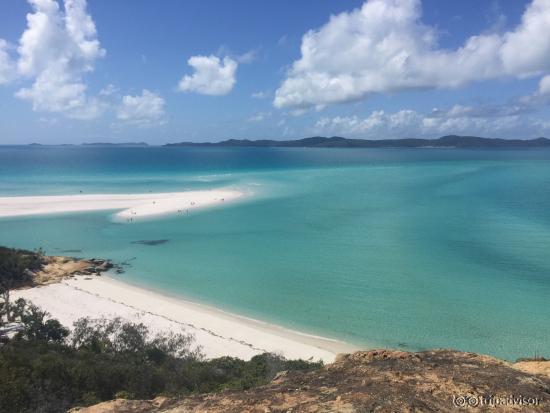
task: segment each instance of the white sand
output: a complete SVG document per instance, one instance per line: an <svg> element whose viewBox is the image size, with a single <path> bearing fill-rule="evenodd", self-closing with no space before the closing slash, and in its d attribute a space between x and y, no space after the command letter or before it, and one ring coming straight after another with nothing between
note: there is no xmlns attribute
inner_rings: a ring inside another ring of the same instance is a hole
<svg viewBox="0 0 550 413"><path fill-rule="evenodd" d="M337 353L355 351L352 346L338 341L300 333L255 320L231 314L206 306L179 299L169 297L144 289L135 287L104 275L100 277L78 277L55 284L15 292L14 296L26 298L48 312L66 326L72 326L73 322L82 317L98 318L103 316L110 318L118 316L128 320L143 322L152 332L165 331L183 331L193 334L204 355L208 358L230 356L249 359L253 356L267 351L276 353L291 359L300 358L332 362Z"/></svg>
<svg viewBox="0 0 550 413"><path fill-rule="evenodd" d="M166 330L187 332L193 334L204 355L209 358L224 356L231 356L247 359L264 352L274 352L293 359L300 358L331 362L337 353L353 351L353 347L341 342L296 332L273 325L227 313L210 307L166 296L144 289L132 286L104 275L100 277L78 277L55 284L18 291L13 294L15 298L22 297L30 300L69 327L80 317L121 317L128 320L143 322L153 333ZM117 222L130 222L167 214L187 214L190 210L218 205L241 198L245 193L228 189L171 193L124 194L0 197L0 217L4 217L101 210L120 210L112 216Z"/></svg>
<svg viewBox="0 0 550 413"><path fill-rule="evenodd" d="M167 214L186 214L191 210L213 206L233 201L244 195L241 191L227 189L210 190L164 193L129 194L94 194L47 196L34 196L0 197L0 217L7 217L56 213L76 212L106 210L122 210L114 214L114 219L119 222L133 222L139 220Z"/></svg>

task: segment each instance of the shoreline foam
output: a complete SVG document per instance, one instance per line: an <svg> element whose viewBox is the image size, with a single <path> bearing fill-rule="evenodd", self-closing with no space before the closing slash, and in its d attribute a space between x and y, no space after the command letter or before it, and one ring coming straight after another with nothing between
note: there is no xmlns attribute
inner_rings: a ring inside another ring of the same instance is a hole
<svg viewBox="0 0 550 413"><path fill-rule="evenodd" d="M195 336L195 344L201 347L202 351L207 358L230 356L247 359L264 352L274 352L290 359L299 358L332 362L338 353L349 352L358 349L346 343L295 331L261 321L233 314L201 304L168 296L142 288L105 276L99 277L78 277L46 286L17 291L12 295L30 300L66 326L72 326L73 322L82 317L98 318L102 316L112 318L117 316L136 322L142 322L149 327L152 333L169 330L178 331L182 328Z"/></svg>
<svg viewBox="0 0 550 413"><path fill-rule="evenodd" d="M90 194L68 195L0 197L0 217L12 217L74 212L85 212L107 210L122 210L113 214L113 219L118 222L129 222L171 214L184 214L192 210L205 208L236 200L244 195L244 193L233 189L214 189L180 192L128 194Z"/></svg>

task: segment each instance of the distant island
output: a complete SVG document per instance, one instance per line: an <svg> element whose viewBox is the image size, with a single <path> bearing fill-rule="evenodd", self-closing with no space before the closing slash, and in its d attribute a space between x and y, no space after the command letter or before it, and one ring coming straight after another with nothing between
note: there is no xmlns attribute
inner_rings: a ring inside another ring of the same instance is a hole
<svg viewBox="0 0 550 413"><path fill-rule="evenodd" d="M89 143L85 143L87 142L80 144L83 146L124 146L129 147L127 146L138 147L149 146L147 143L143 142L134 142L114 143L105 142Z"/></svg>
<svg viewBox="0 0 550 413"><path fill-rule="evenodd" d="M231 139L218 142L191 142L171 143L163 146L192 147L284 147L309 148L529 148L550 147L550 139L542 137L530 140L489 138L470 136L447 135L436 139L421 139L413 138L373 140L359 139L352 139L341 137L312 137L295 140L267 140Z"/></svg>
<svg viewBox="0 0 550 413"><path fill-rule="evenodd" d="M60 144L44 144L35 142L25 145L31 147L56 146L73 146L96 147L147 147L150 145L145 142L124 142L120 143L102 142L89 142L91 143L86 142L79 144L64 143Z"/></svg>
<svg viewBox="0 0 550 413"><path fill-rule="evenodd" d="M259 140L243 139L229 139L217 142L185 142L169 143L158 146L171 147L242 147L287 148L442 148L485 149L498 148L503 149L526 148L550 148L550 139L543 137L532 139L513 139L491 138L472 136L448 135L433 139L410 138L392 139L372 139L346 138L337 136L331 137L324 137L318 136L292 140L283 140L263 139ZM52 146L108 147L149 147L158 145L151 145L145 142L127 142L119 143L97 142L78 144L57 144L51 145L47 144L33 143L26 145L31 147Z"/></svg>

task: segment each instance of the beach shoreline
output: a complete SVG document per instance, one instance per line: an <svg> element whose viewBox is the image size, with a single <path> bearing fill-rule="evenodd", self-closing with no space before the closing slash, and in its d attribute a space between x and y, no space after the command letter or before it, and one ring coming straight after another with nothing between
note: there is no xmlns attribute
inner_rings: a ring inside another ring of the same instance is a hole
<svg viewBox="0 0 550 413"><path fill-rule="evenodd" d="M277 325L232 313L207 305L167 295L130 284L119 280L109 275L100 276L78 276L53 284L15 291L14 297L27 299L43 309L63 324L69 327L78 319L84 317L99 318L103 317L110 318L119 317L131 321L144 323L153 334L163 331L185 332L194 335L195 339L193 346L199 346L206 359L227 356L249 359L255 355L267 352L275 353L290 359L321 360L326 363L333 362L337 354L355 351L357 347L334 339L326 338L293 330Z"/></svg>
<svg viewBox="0 0 550 413"><path fill-rule="evenodd" d="M166 215L184 215L194 210L201 209L232 202L244 196L244 192L233 189L221 188L220 189L200 190L161 193L115 194L90 194L0 197L0 217L16 217L77 212L87 212L107 210L117 211L112 216L113 221L122 223L154 218Z"/></svg>
<svg viewBox="0 0 550 413"><path fill-rule="evenodd" d="M189 300L184 297L172 296L164 292L132 284L113 277L115 271L104 273L100 276L84 272L67 271L89 266L91 261L61 257L46 257L57 261L44 269L42 276L47 282L38 282L30 288L14 291L14 298L25 298L49 313L68 328L81 317L100 318L120 317L134 322L143 322L154 334L163 331L183 331L195 335L195 343L207 358L227 356L249 359L255 355L267 352L277 353L289 359L321 360L328 363L333 361L337 354L352 351L358 348L343 342L288 329L281 326L224 311L215 307ZM0 197L0 217L13 217L61 213L112 210L111 221L126 223L174 214L186 215L191 210L219 206L237 201L248 193L226 188L183 192L135 194L86 194L72 195ZM49 277L56 269L57 277Z"/></svg>

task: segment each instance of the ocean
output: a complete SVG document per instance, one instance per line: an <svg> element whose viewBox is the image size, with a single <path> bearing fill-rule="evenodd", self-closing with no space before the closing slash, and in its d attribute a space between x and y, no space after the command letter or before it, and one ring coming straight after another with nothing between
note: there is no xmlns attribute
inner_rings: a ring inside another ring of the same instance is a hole
<svg viewBox="0 0 550 413"><path fill-rule="evenodd" d="M253 195L233 204L179 216L126 224L112 221L113 211L62 214L17 218L0 218L0 245L30 249L42 248L49 254L107 258L123 264L126 272L117 276L123 281L301 331L339 339L361 346L419 350L437 347L473 351L510 359L550 354L550 150L371 149L118 147L46 146L0 146L0 196L31 195L168 192L226 187L246 190Z"/></svg>

